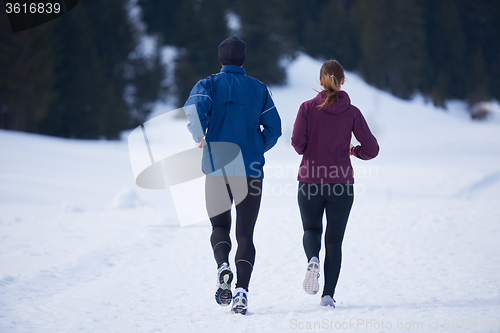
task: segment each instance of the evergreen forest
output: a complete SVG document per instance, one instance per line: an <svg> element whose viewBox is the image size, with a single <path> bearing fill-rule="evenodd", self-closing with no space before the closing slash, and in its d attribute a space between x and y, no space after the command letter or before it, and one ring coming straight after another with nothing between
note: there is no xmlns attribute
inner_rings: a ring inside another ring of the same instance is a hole
<svg viewBox="0 0 500 333"><path fill-rule="evenodd" d="M286 67L300 51L318 59L338 59L346 70L358 72L368 83L403 99L410 99L419 92L435 105L445 108L447 99L466 100L471 106L481 101L500 100L500 2L495 0L235 0L81 0L74 9L54 21L13 34L2 2L0 10L0 128L72 138L97 139L117 139L122 131L136 126L145 121L158 100L169 101L180 107L197 81L219 71L221 66L217 57L217 45L228 36L236 35L247 43L247 60L244 67L248 74L271 86L287 84ZM162 60L162 49L165 45L176 49L176 58L170 70ZM148 52L141 47L141 38L145 33L157 41ZM136 16L130 14L133 5L140 9Z"/></svg>

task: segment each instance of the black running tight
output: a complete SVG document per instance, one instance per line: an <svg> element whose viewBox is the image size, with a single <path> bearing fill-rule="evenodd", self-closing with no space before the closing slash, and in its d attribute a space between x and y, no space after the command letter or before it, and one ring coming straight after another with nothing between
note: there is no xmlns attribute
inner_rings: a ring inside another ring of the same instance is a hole
<svg viewBox="0 0 500 333"><path fill-rule="evenodd" d="M248 193L244 199L236 205L236 238L238 245L235 257L236 275L237 279L236 283L236 287L241 287L248 291L248 287L254 263L256 253L253 241L253 237L254 229L260 206L262 191L262 178L256 177L246 177ZM231 248L230 230L231 228L231 210L229 209L223 213L210 218L212 226L211 243L214 252L214 256L218 267L224 262L229 263L229 255ZM229 185L226 185L229 196L231 202L233 202L233 194ZM207 177L207 186L209 186L209 180Z"/></svg>
<svg viewBox="0 0 500 333"><path fill-rule="evenodd" d="M303 241L304 249L308 260L315 256L319 258L323 225L322 221L324 212L326 212L327 222L325 236L325 249L324 276L325 282L322 296L329 295L333 297L339 276L341 267L342 254L341 247L349 215L353 202L353 184L310 184L299 182L298 198L298 202L304 230Z"/></svg>

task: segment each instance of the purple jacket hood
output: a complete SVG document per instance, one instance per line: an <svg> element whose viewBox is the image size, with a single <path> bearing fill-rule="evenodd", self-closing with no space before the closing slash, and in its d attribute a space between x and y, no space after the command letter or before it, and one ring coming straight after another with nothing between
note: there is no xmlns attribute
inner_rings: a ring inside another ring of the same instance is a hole
<svg viewBox="0 0 500 333"><path fill-rule="evenodd" d="M351 106L351 101L348 95L345 91L339 90L337 99L334 103L334 107L325 104L321 109L322 111L333 114L339 114L347 111ZM322 91L312 100L320 106L326 98L326 92Z"/></svg>
<svg viewBox="0 0 500 333"><path fill-rule="evenodd" d="M366 160L376 157L379 151L379 147L376 139L371 132L366 121L358 108L352 105L348 94L344 91L338 91L338 97L333 106L325 104L322 108L318 108L324 101L326 96L324 92L320 92L316 97L303 103L299 109L293 130L292 139L292 145L298 153L303 156L299 170L298 180L307 183L354 183L354 174L351 163L349 149L352 133L361 144L353 148L352 152L355 157Z"/></svg>

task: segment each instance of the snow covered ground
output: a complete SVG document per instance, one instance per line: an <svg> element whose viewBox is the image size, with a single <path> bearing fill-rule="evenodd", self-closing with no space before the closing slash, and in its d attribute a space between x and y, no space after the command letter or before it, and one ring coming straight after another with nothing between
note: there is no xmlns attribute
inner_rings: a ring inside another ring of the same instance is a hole
<svg viewBox="0 0 500 333"><path fill-rule="evenodd" d="M320 296L306 295L301 286L306 266L301 240L301 224L296 203L296 172L300 159L290 146L291 129L300 103L315 96L320 62L301 55L290 67L288 87L271 89L283 122L283 135L276 147L267 154L264 195L255 235L257 256L249 294L249 313L245 316L230 314L229 308L216 305L213 298L216 270L209 242L210 228L208 222L180 228L169 192L165 190L144 190L135 185L130 164L126 139L117 142L68 140L0 130L0 332L154 332L367 331L400 331L499 332L500 310L500 118L478 123L468 119L463 102L450 102L448 111L437 109L418 96L410 102L400 100L366 85L356 74L348 73L344 88L366 117L381 147L380 155L372 161L353 161L356 172L356 196L343 247L343 265L336 295L337 309L323 308L318 305ZM184 131L185 121L171 117L166 131ZM156 115L170 110L169 106L159 106Z"/></svg>

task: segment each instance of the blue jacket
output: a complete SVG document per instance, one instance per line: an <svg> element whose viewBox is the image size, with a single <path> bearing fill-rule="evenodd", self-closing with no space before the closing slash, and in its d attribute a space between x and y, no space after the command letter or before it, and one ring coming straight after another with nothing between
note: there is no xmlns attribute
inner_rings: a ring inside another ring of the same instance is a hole
<svg viewBox="0 0 500 333"><path fill-rule="evenodd" d="M188 115L189 121L188 128L192 134L195 141L200 142L204 135L209 150L211 142L227 142L236 144L240 148L242 155L247 177L263 177L264 153L273 147L281 135L281 121L273 101L265 84L247 75L244 69L236 65L225 65L218 74L214 74L198 82L193 88L183 108ZM203 166L210 165L207 154L204 154ZM203 167L203 173L209 173L213 171ZM189 106L195 104L195 108Z"/></svg>

